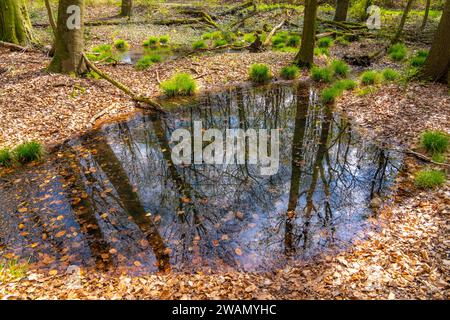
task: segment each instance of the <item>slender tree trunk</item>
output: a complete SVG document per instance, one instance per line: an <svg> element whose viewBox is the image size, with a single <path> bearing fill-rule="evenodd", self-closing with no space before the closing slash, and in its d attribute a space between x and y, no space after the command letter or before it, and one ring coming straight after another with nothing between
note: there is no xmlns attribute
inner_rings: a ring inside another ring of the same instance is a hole
<svg viewBox="0 0 450 320"><path fill-rule="evenodd" d="M121 11L120 15L126 17L126 16L130 17L132 14L132 0L122 0Z"/></svg>
<svg viewBox="0 0 450 320"><path fill-rule="evenodd" d="M435 81L446 82L450 85L450 72L449 74L450 61L450 0L447 0L445 4L443 12L430 52L421 72L422 78Z"/></svg>
<svg viewBox="0 0 450 320"><path fill-rule="evenodd" d="M12 43L20 45L26 45L34 42L31 23L26 5L25 4L25 0L0 0L0 41Z"/></svg>
<svg viewBox="0 0 450 320"><path fill-rule="evenodd" d="M407 4L405 8L401 19L400 24L394 37L391 42L393 44L399 42L401 36L403 31L406 20L411 9L413 4L414 0L408 0Z"/></svg>
<svg viewBox="0 0 450 320"><path fill-rule="evenodd" d="M316 19L318 4L318 0L306 0L305 5L305 10L302 37L301 47L299 51L294 60L294 64L295 64L301 67L305 67L309 68L312 66L314 57L315 38L316 28Z"/></svg>
<svg viewBox="0 0 450 320"><path fill-rule="evenodd" d="M336 3L336 9L334 19L334 21L340 22L341 21L345 21L347 20L347 16L349 5L350 0L337 0Z"/></svg>
<svg viewBox="0 0 450 320"><path fill-rule="evenodd" d="M48 71L60 73L72 73L74 72L78 74L82 73L87 70L83 59L84 41L83 22L84 4L84 0L61 0L59 1L57 29L55 43L55 52L52 60L48 68Z"/></svg>
<svg viewBox="0 0 450 320"><path fill-rule="evenodd" d="M421 26L421 30L424 30L428 21L429 12L431 4L431 0L427 0L425 9L423 21Z"/></svg>

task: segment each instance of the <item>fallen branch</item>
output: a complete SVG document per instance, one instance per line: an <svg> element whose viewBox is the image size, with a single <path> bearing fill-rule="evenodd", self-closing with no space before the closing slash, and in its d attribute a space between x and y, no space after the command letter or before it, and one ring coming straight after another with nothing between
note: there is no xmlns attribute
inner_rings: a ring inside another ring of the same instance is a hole
<svg viewBox="0 0 450 320"><path fill-rule="evenodd" d="M1 41L0 42L0 46L2 46L11 49L9 50L25 52L30 50L30 48L29 47L25 47L12 43Z"/></svg>
<svg viewBox="0 0 450 320"><path fill-rule="evenodd" d="M268 35L266 39L263 44L265 46L269 45L271 40L271 39L278 29L279 29L285 24L286 20L287 19L283 19L280 24L279 24L272 29L272 30Z"/></svg>
<svg viewBox="0 0 450 320"><path fill-rule="evenodd" d="M248 8L253 6L254 8L255 6L255 5L253 1L248 1L248 2L236 6L230 9L226 10L221 13L220 12L220 16L231 15Z"/></svg>
<svg viewBox="0 0 450 320"><path fill-rule="evenodd" d="M150 98L145 96L139 95L134 92L128 87L120 82L112 78L103 72L99 69L88 59L84 53L82 55L87 67L97 73L101 77L131 97L135 101L144 103L151 107L149 108L144 108L163 113L165 113L160 104L159 104Z"/></svg>
<svg viewBox="0 0 450 320"><path fill-rule="evenodd" d="M409 149L402 150L398 150L396 151L401 151L404 153L412 155L419 159L429 162L436 165L447 167L449 168L450 166L449 164L436 162L434 161L430 158L425 155L422 154L414 151L410 149Z"/></svg>

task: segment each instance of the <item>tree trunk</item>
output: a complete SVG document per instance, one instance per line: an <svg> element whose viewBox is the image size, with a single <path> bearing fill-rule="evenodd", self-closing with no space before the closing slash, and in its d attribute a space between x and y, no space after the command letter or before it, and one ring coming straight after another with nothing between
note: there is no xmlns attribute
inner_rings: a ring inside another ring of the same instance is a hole
<svg viewBox="0 0 450 320"><path fill-rule="evenodd" d="M120 15L124 17L130 17L132 14L132 0L122 0L121 11Z"/></svg>
<svg viewBox="0 0 450 320"><path fill-rule="evenodd" d="M403 13L400 24L394 37L391 43L394 44L398 42L399 42L401 35L403 31L406 20L411 9L413 4L414 0L408 0L408 1Z"/></svg>
<svg viewBox="0 0 450 320"><path fill-rule="evenodd" d="M79 74L86 71L86 66L82 57L84 48L83 16L84 10L84 0L60 0L58 10L58 16L57 29L55 43L55 52L52 60L48 68L48 71L60 73L75 73Z"/></svg>
<svg viewBox="0 0 450 320"><path fill-rule="evenodd" d="M316 19L318 4L318 0L306 0L305 5L304 23L303 27L301 47L299 51L294 60L294 64L295 64L301 67L305 67L310 68L313 63L314 55L315 40L316 26Z"/></svg>
<svg viewBox="0 0 450 320"><path fill-rule="evenodd" d="M346 21L347 19L347 14L350 0L337 0L336 3L336 9L334 19L334 21L340 22L341 21Z"/></svg>
<svg viewBox="0 0 450 320"><path fill-rule="evenodd" d="M421 73L422 78L434 81L447 82L450 86L450 72L449 74L450 57L450 0L447 0L445 4L442 16L430 51Z"/></svg>
<svg viewBox="0 0 450 320"><path fill-rule="evenodd" d="M421 30L424 30L426 26L428 19L431 2L431 0L427 0L426 4L426 8L425 9L423 21L421 26Z"/></svg>
<svg viewBox="0 0 450 320"><path fill-rule="evenodd" d="M34 42L31 23L26 5L24 0L0 0L0 41L2 41L22 45L26 45Z"/></svg>

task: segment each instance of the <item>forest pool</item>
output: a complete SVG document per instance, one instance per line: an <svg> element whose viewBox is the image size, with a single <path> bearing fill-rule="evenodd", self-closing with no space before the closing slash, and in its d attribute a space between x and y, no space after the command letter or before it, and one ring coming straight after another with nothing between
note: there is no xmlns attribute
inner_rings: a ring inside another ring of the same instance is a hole
<svg viewBox="0 0 450 320"><path fill-rule="evenodd" d="M182 271L267 271L306 259L313 259L317 254L347 248L357 239L363 238L371 226L373 211L370 204L373 199L386 197L401 165L401 155L380 149L353 129L351 123L337 113L319 103L316 90L305 82L292 85L284 84L253 88L238 87L219 93L210 93L179 106L166 115L139 113L124 121L105 125L89 134L64 144L41 163L24 167L1 177L0 198L0 253L3 258L27 260L31 268L64 270L73 265L105 271L152 272L173 270ZM280 128L280 159L278 173L268 176L261 175L256 165L245 164L228 166L199 164L174 165L171 155L171 133L178 128L192 129L194 121L202 121L203 127L223 130L230 128Z"/></svg>

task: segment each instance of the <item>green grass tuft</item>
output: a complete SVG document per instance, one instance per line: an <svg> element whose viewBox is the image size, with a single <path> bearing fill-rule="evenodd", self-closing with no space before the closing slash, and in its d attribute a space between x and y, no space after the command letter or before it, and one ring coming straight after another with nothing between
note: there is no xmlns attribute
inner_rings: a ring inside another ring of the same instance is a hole
<svg viewBox="0 0 450 320"><path fill-rule="evenodd" d="M170 39L170 37L166 35L165 36L161 36L159 39L159 43L163 45L169 44L168 43Z"/></svg>
<svg viewBox="0 0 450 320"><path fill-rule="evenodd" d="M214 47L221 47L226 45L229 43L224 39L219 39L214 42Z"/></svg>
<svg viewBox="0 0 450 320"><path fill-rule="evenodd" d="M335 75L342 77L347 77L350 71L350 68L348 64L341 60L334 60L331 64L331 68Z"/></svg>
<svg viewBox="0 0 450 320"><path fill-rule="evenodd" d="M143 46L146 47L152 47L157 46L159 42L159 38L153 36L151 37L150 37L146 40L143 42Z"/></svg>
<svg viewBox="0 0 450 320"><path fill-rule="evenodd" d="M7 148L2 148L4 149L0 149L0 166L7 167L11 166L12 165L13 157L11 151Z"/></svg>
<svg viewBox="0 0 450 320"><path fill-rule="evenodd" d="M372 85L377 84L379 83L381 79L380 74L374 71L367 71L363 73L360 78L361 78L361 83L364 85Z"/></svg>
<svg viewBox="0 0 450 320"><path fill-rule="evenodd" d="M165 94L169 97L178 96L187 96L192 95L195 93L197 86L196 81L188 74L184 73L180 73L175 75L171 78L161 83L160 85Z"/></svg>
<svg viewBox="0 0 450 320"><path fill-rule="evenodd" d="M207 45L205 41L203 40L197 40L199 41L195 41L192 45L192 48L195 50L203 49L207 48Z"/></svg>
<svg viewBox="0 0 450 320"><path fill-rule="evenodd" d="M154 54L150 55L147 55L140 58L137 62L135 66L136 69L139 70L143 70L147 69L152 65L155 63L159 62L163 61L162 60L161 56Z"/></svg>
<svg viewBox="0 0 450 320"><path fill-rule="evenodd" d="M281 76L283 79L290 80L297 78L299 74L300 70L297 66L293 65L289 66L287 66L281 69Z"/></svg>
<svg viewBox="0 0 450 320"><path fill-rule="evenodd" d="M444 184L446 180L446 174L439 170L425 169L416 173L415 178L415 183L417 187L424 189L429 189Z"/></svg>
<svg viewBox="0 0 450 320"><path fill-rule="evenodd" d="M382 73L383 79L386 81L394 81L398 79L399 77L399 73L393 69L389 68L387 68L382 71Z"/></svg>
<svg viewBox="0 0 450 320"><path fill-rule="evenodd" d="M335 101L337 97L339 97L342 92L341 90L335 87L329 87L322 90L320 95L323 102L326 103L331 103Z"/></svg>
<svg viewBox="0 0 450 320"><path fill-rule="evenodd" d="M411 66L414 67L419 67L423 66L428 56L428 51L422 50L421 50L417 52L415 56L411 58L410 63Z"/></svg>
<svg viewBox="0 0 450 320"><path fill-rule="evenodd" d="M355 81L348 79L344 79L336 82L333 86L335 88L343 91L346 90L353 90L357 87L357 83Z"/></svg>
<svg viewBox="0 0 450 320"><path fill-rule="evenodd" d="M333 73L331 69L326 67L322 68L314 66L311 70L311 75L314 81L327 82L327 83L331 82L333 75Z"/></svg>
<svg viewBox="0 0 450 320"><path fill-rule="evenodd" d="M270 70L268 66L264 64L254 64L250 67L249 71L249 75L251 80L256 83L264 83L268 82L271 78L271 75Z"/></svg>
<svg viewBox="0 0 450 320"><path fill-rule="evenodd" d="M296 48L300 45L301 39L302 38L298 35L290 35L286 42L286 46Z"/></svg>
<svg viewBox="0 0 450 320"><path fill-rule="evenodd" d="M449 135L445 132L434 130L429 130L431 131L426 131L421 134L421 144L426 150L432 154L439 153L444 153L447 151L449 143Z"/></svg>
<svg viewBox="0 0 450 320"><path fill-rule="evenodd" d="M315 47L314 50L314 55L319 56L323 55L328 56L329 56L329 50L330 49L326 48Z"/></svg>
<svg viewBox="0 0 450 320"><path fill-rule="evenodd" d="M114 42L114 46L117 50L121 51L125 51L129 49L130 46L129 46L128 42L122 39L119 39Z"/></svg>
<svg viewBox="0 0 450 320"><path fill-rule="evenodd" d="M329 37L323 37L325 38L320 38L317 42L317 46L320 48L330 48L334 43L333 39Z"/></svg>
<svg viewBox="0 0 450 320"><path fill-rule="evenodd" d="M42 146L39 142L35 141L29 141L31 142L26 142L19 145L14 148L13 153L14 156L16 160L20 163L25 163L40 159L43 155L44 154L44 150Z"/></svg>
<svg viewBox="0 0 450 320"><path fill-rule="evenodd" d="M248 43L252 43L256 40L256 36L252 33L248 33L243 36L243 40Z"/></svg>
<svg viewBox="0 0 450 320"><path fill-rule="evenodd" d="M433 154L432 159L432 160L438 163L446 163L447 159L445 155L444 154L437 153Z"/></svg>
<svg viewBox="0 0 450 320"><path fill-rule="evenodd" d="M398 43L393 45L388 49L388 53L391 59L395 61L400 61L404 60L408 52L406 47L405 45L401 43Z"/></svg>

